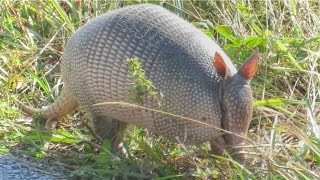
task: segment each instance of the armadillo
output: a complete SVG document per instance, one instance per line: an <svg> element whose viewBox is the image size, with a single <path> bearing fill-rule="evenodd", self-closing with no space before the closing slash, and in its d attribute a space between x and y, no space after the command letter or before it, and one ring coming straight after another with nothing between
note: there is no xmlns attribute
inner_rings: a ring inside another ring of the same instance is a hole
<svg viewBox="0 0 320 180"><path fill-rule="evenodd" d="M61 94L52 105L46 108L34 109L24 105L23 110L31 115L37 113L48 119L56 119L71 112L79 106L83 107L90 116L97 131L102 137L113 137L122 131L122 127L129 123L146 128L155 133L174 141L178 141L187 144L197 144L207 141L211 142L211 148L219 151L217 147L222 147L235 154L242 149L237 147L244 144L247 133L252 116L252 94L249 81L256 73L259 59L257 51L237 70L229 58L219 45L201 31L188 22L160 6L148 4L140 4L117 9L99 16L91 20L74 33L68 41L63 53L61 65L61 77L64 84ZM129 58L137 58L141 64L146 75L158 92L162 93L161 104L166 112L179 116L172 116L148 109L158 109L157 103L151 97L146 97L142 106L148 108L142 109L138 107L114 104L95 106L99 103L112 102L123 102L134 104L128 97L129 90L132 86L128 64ZM179 117L197 119L200 123ZM234 133L225 133L218 128Z"/></svg>

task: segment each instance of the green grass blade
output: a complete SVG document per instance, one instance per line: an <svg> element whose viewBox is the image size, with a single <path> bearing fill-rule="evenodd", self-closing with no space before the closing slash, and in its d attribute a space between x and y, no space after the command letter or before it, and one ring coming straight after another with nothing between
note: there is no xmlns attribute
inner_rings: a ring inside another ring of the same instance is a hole
<svg viewBox="0 0 320 180"><path fill-rule="evenodd" d="M63 9L59 3L60 1L59 2L55 0L54 0L50 2L54 5L53 6L57 11L61 18L62 18L63 22L65 22L68 28L71 32L71 33L75 32L74 24L70 21L69 17Z"/></svg>
<svg viewBox="0 0 320 180"><path fill-rule="evenodd" d="M289 99L265 99L267 100L255 101L253 104L253 106L257 107L260 106L271 106L288 105L290 104L295 105L306 105L306 101L301 100Z"/></svg>
<svg viewBox="0 0 320 180"><path fill-rule="evenodd" d="M47 96L51 96L51 89L49 83L45 78L41 78L36 74L32 71L28 71L28 72L34 79L44 91L45 92Z"/></svg>

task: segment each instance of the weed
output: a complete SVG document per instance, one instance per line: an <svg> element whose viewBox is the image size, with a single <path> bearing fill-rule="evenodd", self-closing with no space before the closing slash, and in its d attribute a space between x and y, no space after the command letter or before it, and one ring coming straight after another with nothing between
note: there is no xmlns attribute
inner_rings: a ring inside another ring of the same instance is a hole
<svg viewBox="0 0 320 180"><path fill-rule="evenodd" d="M132 85L129 90L129 100L131 100L138 103L141 105L145 104L144 103L144 99L148 97L147 96L151 97L153 101L157 102L159 110L161 107L160 94L153 85L152 81L148 80L146 76L141 63L140 62L138 58L133 58L128 60L129 74L132 79Z"/></svg>

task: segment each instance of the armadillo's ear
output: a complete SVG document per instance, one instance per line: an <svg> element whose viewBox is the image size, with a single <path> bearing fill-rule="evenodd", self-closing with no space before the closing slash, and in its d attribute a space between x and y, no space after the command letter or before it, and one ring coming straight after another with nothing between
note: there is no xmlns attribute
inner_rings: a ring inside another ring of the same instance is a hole
<svg viewBox="0 0 320 180"><path fill-rule="evenodd" d="M258 68L259 54L259 50L257 49L246 61L239 70L238 73L247 80L248 80L253 77L256 73Z"/></svg>
<svg viewBox="0 0 320 180"><path fill-rule="evenodd" d="M214 67L216 71L220 77L225 78L229 76L230 71L229 71L227 66L223 58L220 54L221 53L215 52L214 59Z"/></svg>

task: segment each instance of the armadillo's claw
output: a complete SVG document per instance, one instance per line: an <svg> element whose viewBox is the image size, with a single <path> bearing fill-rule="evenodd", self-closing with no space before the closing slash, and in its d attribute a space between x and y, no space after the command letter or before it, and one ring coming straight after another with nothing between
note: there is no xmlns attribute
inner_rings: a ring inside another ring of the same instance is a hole
<svg viewBox="0 0 320 180"><path fill-rule="evenodd" d="M120 153L127 158L129 157L129 154L123 143L124 142L119 142L121 143L115 144L115 146Z"/></svg>
<svg viewBox="0 0 320 180"><path fill-rule="evenodd" d="M227 153L225 148L226 144L223 138L221 137L217 137L217 138L211 141L210 143L211 149L211 153L219 155L225 155L223 154Z"/></svg>
<svg viewBox="0 0 320 180"><path fill-rule="evenodd" d="M57 122L57 119L47 119L46 121L45 128L48 132L49 131L56 128L58 120Z"/></svg>

